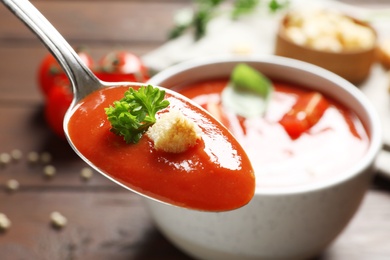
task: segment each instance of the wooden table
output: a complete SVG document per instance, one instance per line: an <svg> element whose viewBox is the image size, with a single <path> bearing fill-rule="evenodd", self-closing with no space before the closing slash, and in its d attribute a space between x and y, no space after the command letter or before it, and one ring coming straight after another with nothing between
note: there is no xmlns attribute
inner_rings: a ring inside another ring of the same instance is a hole
<svg viewBox="0 0 390 260"><path fill-rule="evenodd" d="M87 165L77 157L65 141L55 136L46 125L43 115L44 100L37 86L36 78L38 65L47 51L32 33L2 5L0 6L0 153L7 152L17 149L23 152L24 157L19 161L0 167L0 212L6 214L12 222L11 228L6 232L0 233L0 259L51 259L190 259L166 240L153 224L139 196L125 190L96 173L88 182L81 179L80 170ZM108 51L120 48L129 50L140 56L156 48L166 41L167 32L173 25L172 17L177 10L192 5L190 0L151 0L95 1L91 0L75 1L56 0L52 1L32 1L58 29L73 46L87 45L93 57L97 60ZM359 211L345 231L319 259L390 259L390 181L378 176L373 180L372 185ZM47 152L53 156L50 163L57 168L57 174L52 178L44 178L43 169L47 163L28 163L27 155L33 151L41 154ZM68 219L68 223L64 229L56 229L51 226L50 213L57 210ZM20 184L20 188L14 192L8 192L6 183L10 179L16 179ZM356 1L361 5L373 3L368 1ZM377 3L385 5L385 1Z"/></svg>

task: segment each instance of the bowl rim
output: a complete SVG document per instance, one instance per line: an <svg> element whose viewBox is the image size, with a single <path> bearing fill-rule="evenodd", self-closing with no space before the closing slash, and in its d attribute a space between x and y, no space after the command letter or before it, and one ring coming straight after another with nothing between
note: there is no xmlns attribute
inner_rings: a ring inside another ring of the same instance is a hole
<svg viewBox="0 0 390 260"><path fill-rule="evenodd" d="M370 100L365 96L363 92L350 82L334 73L318 66L303 61L274 55L258 55L248 57L244 56L218 55L210 57L204 57L188 60L171 66L165 69L151 77L148 83L154 85L158 85L162 82L178 74L198 67L229 63L247 62L269 64L286 67L290 69L307 73L314 74L331 82L349 93L355 99L359 102L369 116L369 120L365 121L369 137L370 142L366 153L360 161L347 170L339 174L332 175L331 177L308 183L289 186L282 186L262 189L256 186L255 195L281 196L291 194L307 193L329 188L334 187L351 179L361 174L373 165L376 157L383 146L381 121L378 114Z"/></svg>

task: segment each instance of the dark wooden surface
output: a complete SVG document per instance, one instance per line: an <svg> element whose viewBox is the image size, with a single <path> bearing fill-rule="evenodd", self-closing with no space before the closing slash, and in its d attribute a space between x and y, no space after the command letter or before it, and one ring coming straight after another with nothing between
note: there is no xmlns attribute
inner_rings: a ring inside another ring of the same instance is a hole
<svg viewBox="0 0 390 260"><path fill-rule="evenodd" d="M66 142L53 135L46 125L43 116L44 100L37 87L36 72L39 62L47 52L45 48L29 30L2 5L0 5L0 153L20 149L24 156L20 161L0 168L0 213L6 214L12 222L11 228L6 232L0 233L0 260L27 259L109 259L113 260L132 259L190 259L166 240L154 226L139 196L120 188L96 173L87 183L80 178L80 170L86 166L73 152ZM98 59L109 50L124 48L141 56L166 42L166 34L173 24L172 16L178 9L191 5L191 0L149 0L95 1L91 0L75 1L56 0L48 1L32 1L58 29L72 45L87 45L93 57ZM361 208L345 231L319 259L390 259L390 182L378 176L374 180ZM57 175L51 179L43 178L43 163L31 164L27 162L26 156L31 151L52 153L53 158L52 163L57 169ZM51 211L59 211L68 218L68 225L61 230L54 229L50 224L50 215ZM10 178L20 181L20 189L14 192L7 192L6 183ZM354 1L358 4L369 5L370 1Z"/></svg>

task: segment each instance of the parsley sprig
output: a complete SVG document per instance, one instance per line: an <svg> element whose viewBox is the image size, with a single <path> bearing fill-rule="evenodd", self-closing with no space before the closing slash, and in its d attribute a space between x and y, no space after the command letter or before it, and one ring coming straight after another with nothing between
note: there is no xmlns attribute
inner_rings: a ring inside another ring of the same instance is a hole
<svg viewBox="0 0 390 260"><path fill-rule="evenodd" d="M256 7L259 3L259 0L239 0L234 2L234 7L232 11L231 15L233 19L238 19L240 16L252 13Z"/></svg>
<svg viewBox="0 0 390 260"><path fill-rule="evenodd" d="M207 26L210 20L218 14L218 8L227 0L196 0L193 12L192 11L191 17L187 17L186 19L178 19L175 26L169 33L169 38L172 39L176 38L183 34L188 30L192 28L194 32L194 37L196 41L203 37L206 33ZM238 19L242 16L247 15L253 12L260 4L260 0L234 0L233 3L232 9L230 14L232 19ZM281 9L285 8L288 4L288 0L268 0L267 5L270 12L274 13Z"/></svg>
<svg viewBox="0 0 390 260"><path fill-rule="evenodd" d="M111 124L111 131L116 134L123 137L126 143L137 143L148 128L156 122L156 113L160 110L165 108L169 105L169 101L164 99L165 97L165 91L153 86L150 85L146 86L141 86L137 91L130 87L125 93L122 99L113 103L113 106L104 109Z"/></svg>

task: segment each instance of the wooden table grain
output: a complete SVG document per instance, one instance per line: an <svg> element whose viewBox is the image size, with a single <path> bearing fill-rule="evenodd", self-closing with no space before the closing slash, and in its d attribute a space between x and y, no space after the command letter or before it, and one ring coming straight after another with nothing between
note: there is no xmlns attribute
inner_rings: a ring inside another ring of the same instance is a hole
<svg viewBox="0 0 390 260"><path fill-rule="evenodd" d="M171 245L155 227L139 196L127 191L95 173L89 181L82 180L79 173L87 165L77 157L65 141L55 136L46 125L43 114L44 100L37 86L37 67L47 50L27 28L4 7L0 4L0 153L8 153L15 149L22 151L23 156L19 161L0 166L0 213L7 214L13 225L5 232L0 233L0 260L35 259L61 260L66 259L192 259ZM167 39L167 34L173 23L172 17L176 11L192 4L191 0L143 0L103 1L85 0L77 1L55 0L49 1L32 1L73 46L86 45L94 58L98 59L106 52L120 48L129 50L141 56L163 44ZM370 189L355 217L338 239L318 258L327 260L362 259L390 260L390 182L378 175L373 181ZM49 215L56 210L67 217L68 223L63 229L52 228ZM27 158L30 152L49 153L53 156L50 162L30 163ZM44 178L43 169L47 164L55 165L57 172L53 178ZM6 188L9 179L16 179L20 184L19 190L11 192ZM362 5L370 5L370 1L350 1ZM375 2L386 6L385 1Z"/></svg>

